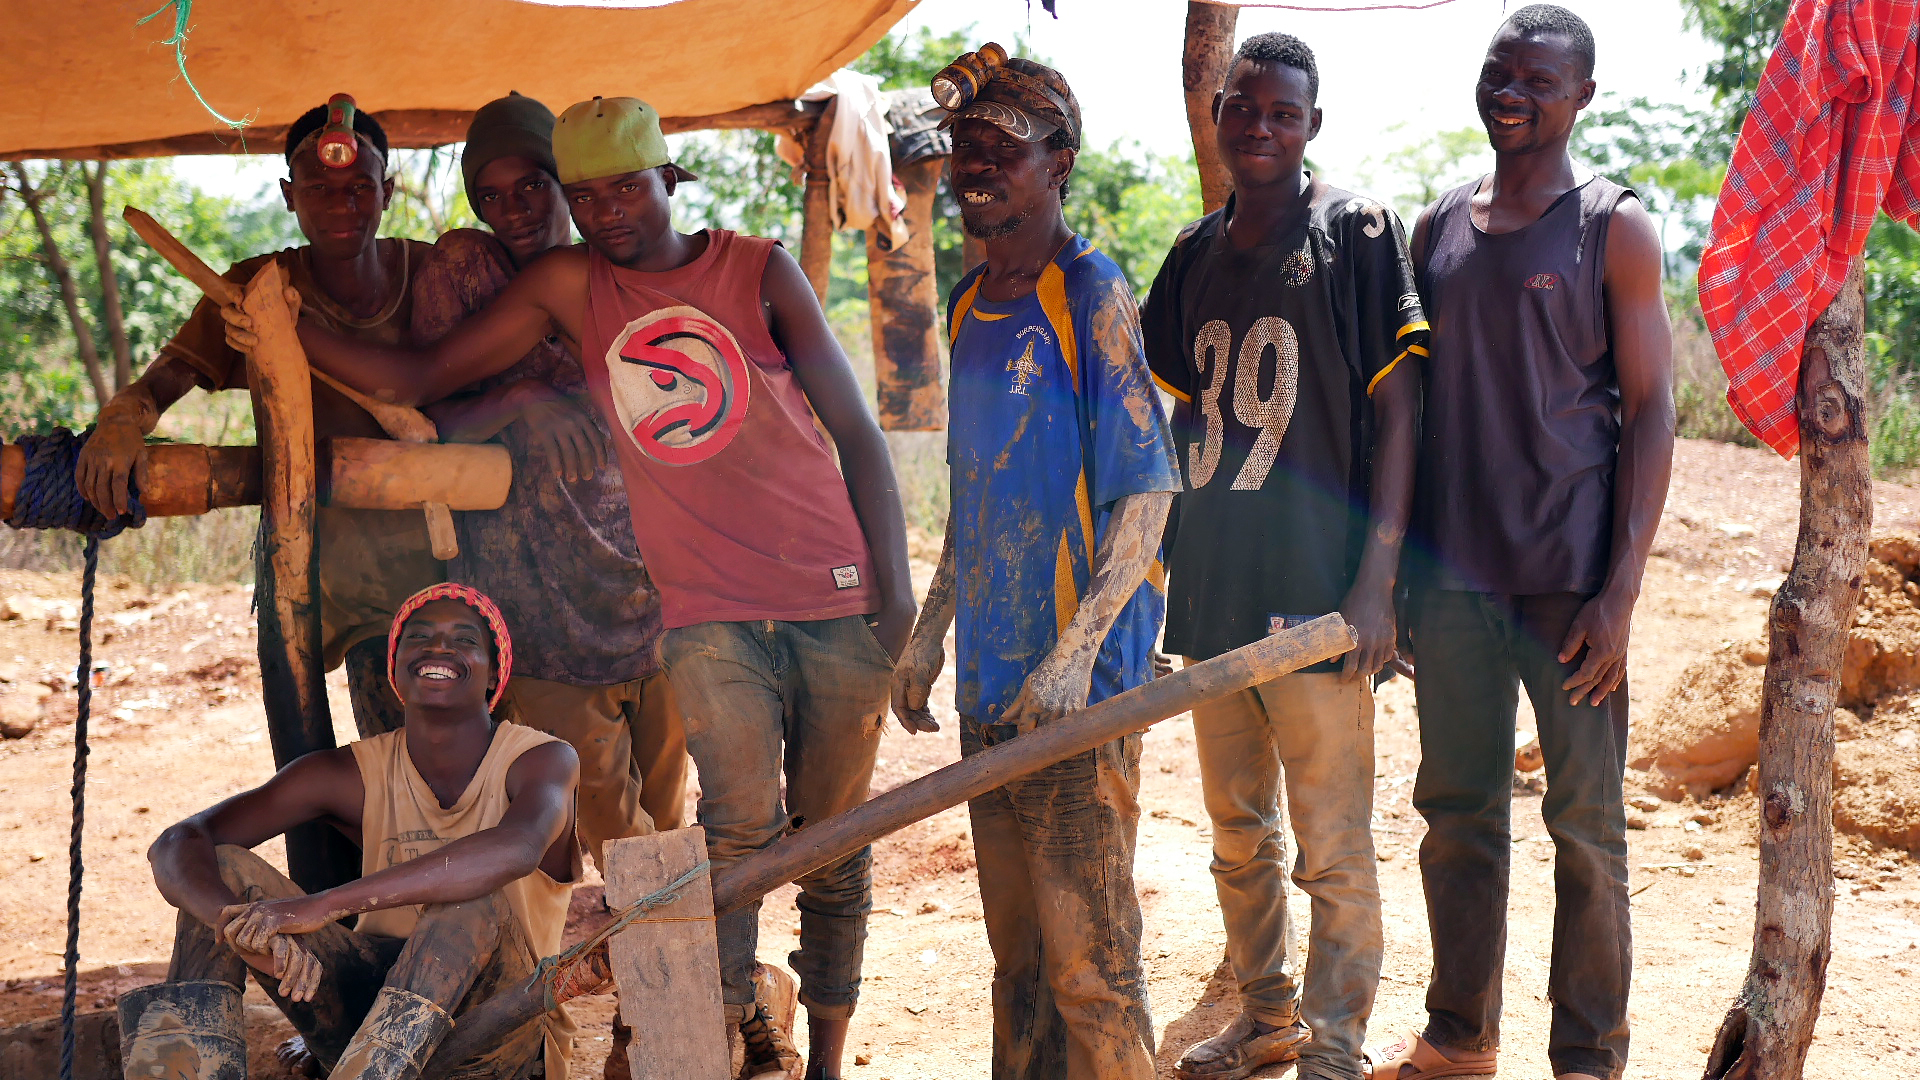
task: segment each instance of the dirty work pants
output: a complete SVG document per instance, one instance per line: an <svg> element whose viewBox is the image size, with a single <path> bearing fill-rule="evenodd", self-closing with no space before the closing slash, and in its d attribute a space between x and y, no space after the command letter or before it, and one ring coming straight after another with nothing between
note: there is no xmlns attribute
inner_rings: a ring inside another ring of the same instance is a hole
<svg viewBox="0 0 1920 1080"><path fill-rule="evenodd" d="M684 801L688 771L685 733L672 690L664 675L657 675L606 686L582 686L525 677L510 678L502 718L554 735L574 747L581 763L576 829L604 874L603 848L605 841L681 828L685 823Z"/></svg>
<svg viewBox="0 0 1920 1080"><path fill-rule="evenodd" d="M992 1075L995 1080L1153 1080L1154 1040L1140 955L1142 920L1132 874L1138 815L1140 736L1136 734L1106 744L996 788L969 803L986 931L994 958ZM1014 725L983 724L961 717L962 756L969 756L1017 736Z"/></svg>
<svg viewBox="0 0 1920 1080"><path fill-rule="evenodd" d="M360 934L334 924L298 937L299 943L316 955L324 971L312 1002L286 1000L275 977L250 967L215 931L184 911L178 914L168 982L207 980L241 986L248 971L302 1035L310 1051L331 1069L355 1034L383 985L404 989L436 1003L455 1018L533 971L538 962L503 893L497 892L466 902L424 905L415 931L407 940ZM450 1075L465 1080L513 1080L542 1074L543 1024L527 1025L485 1055L464 1063ZM222 878L244 903L303 896L294 883L250 850L225 844L217 849Z"/></svg>
<svg viewBox="0 0 1920 1080"><path fill-rule="evenodd" d="M1383 949L1381 911L1371 830L1374 763L1372 694L1368 681L1319 672L1291 674L1192 710L1203 793L1214 831L1212 870L1227 935L1227 949L1245 1011L1256 1020L1280 1026L1304 1018L1313 1036L1301 1051L1300 1075L1354 1079L1362 1075L1361 1049L1379 978ZM1287 898L1286 841L1281 826L1281 789L1298 848L1291 879L1312 899L1304 993L1288 957L1292 934Z"/></svg>
<svg viewBox="0 0 1920 1080"><path fill-rule="evenodd" d="M1627 1056L1631 947L1623 796L1628 700L1625 682L1599 705L1570 705L1561 686L1585 658L1585 650L1563 665L1556 656L1586 597L1570 593L1513 596L1432 589L1413 594L1410 612L1422 754L1413 800L1429 827L1420 852L1434 956L1425 1036L1439 1046L1467 1049L1498 1048L1511 850L1510 816L1518 688L1524 686L1535 711L1547 782L1541 810L1555 849L1555 913L1548 999L1553 1004L1548 1055L1555 1073L1579 1072L1613 1080L1622 1074Z"/></svg>
<svg viewBox="0 0 1920 1080"><path fill-rule="evenodd" d="M820 621L707 622L664 632L661 655L684 718L688 749L698 767L701 792L696 814L706 833L709 859L716 870L770 845L789 829L832 816L866 800L890 693L892 662L860 615ZM871 896L871 852L865 848L799 878L800 946L788 959L800 981L800 1000L812 1015L825 1019L850 1017L857 1002ZM724 1004L743 1007L754 1001L751 976L757 954L758 901L716 919ZM787 798L782 806L780 782L784 775Z"/></svg>

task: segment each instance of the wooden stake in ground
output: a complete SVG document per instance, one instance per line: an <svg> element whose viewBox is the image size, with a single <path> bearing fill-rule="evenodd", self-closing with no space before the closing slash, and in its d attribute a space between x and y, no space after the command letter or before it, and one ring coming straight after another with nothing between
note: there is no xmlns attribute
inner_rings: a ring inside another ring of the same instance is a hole
<svg viewBox="0 0 1920 1080"><path fill-rule="evenodd" d="M905 222L911 235L898 251L882 251L876 240L878 229L868 229L867 256L879 423L885 431L938 431L946 427L947 409L941 378L939 300L935 278L935 256L932 238L935 198L945 166L944 158L932 158L894 169L906 192Z"/></svg>
<svg viewBox="0 0 1920 1080"><path fill-rule="evenodd" d="M1231 190L1231 179L1217 152L1212 106L1214 94L1221 89L1230 67L1234 49L1238 7L1230 4L1190 0L1187 13L1182 73L1185 102L1205 211L1209 213L1223 206Z"/></svg>
<svg viewBox="0 0 1920 1080"><path fill-rule="evenodd" d="M1808 330L1800 371L1798 404L1801 445L1801 518L1792 570L1771 604L1769 656L1763 691L1758 763L1761 803L1760 874L1753 949L1745 984L1720 1028L1705 1071L1706 1080L1796 1080L1801 1076L1826 985L1833 901L1832 840L1833 715L1845 648L1866 565L1872 503L1864 397L1862 264L1856 256L1844 287Z"/></svg>
<svg viewBox="0 0 1920 1080"><path fill-rule="evenodd" d="M829 137L837 111L837 97L829 100L811 128L804 132L802 167L805 181L800 264L820 303L825 306L829 286L833 236L831 193L828 160Z"/></svg>

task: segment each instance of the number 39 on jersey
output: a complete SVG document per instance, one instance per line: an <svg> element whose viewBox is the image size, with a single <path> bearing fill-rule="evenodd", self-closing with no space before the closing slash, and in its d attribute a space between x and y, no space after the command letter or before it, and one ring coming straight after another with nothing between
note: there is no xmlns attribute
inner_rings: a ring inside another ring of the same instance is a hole
<svg viewBox="0 0 1920 1080"><path fill-rule="evenodd" d="M1193 342L1194 371L1204 383L1198 402L1201 418L1198 439L1187 446L1190 486L1201 489L1213 480L1220 463L1226 426L1222 400L1232 371L1230 402L1225 402L1235 420L1256 435L1245 461L1231 482L1231 490L1259 490L1264 486L1294 412L1299 384L1299 346L1295 330L1284 318L1268 316L1257 319L1237 346L1227 323L1217 319L1202 325Z"/></svg>

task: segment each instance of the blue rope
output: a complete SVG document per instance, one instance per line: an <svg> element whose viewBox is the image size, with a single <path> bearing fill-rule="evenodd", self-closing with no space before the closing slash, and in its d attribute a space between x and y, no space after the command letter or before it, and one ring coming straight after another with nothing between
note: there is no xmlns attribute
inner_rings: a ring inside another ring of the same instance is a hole
<svg viewBox="0 0 1920 1080"><path fill-rule="evenodd" d="M74 475L77 459L93 429L78 435L61 428L50 434L25 436L16 441L25 450L28 464L7 524L15 528L67 528L85 535L79 639L80 653L78 672L67 907L67 931L64 956L65 972L61 1012L60 1079L73 1080L80 913L83 874L82 848L92 686L92 627L100 541L145 523L147 513L129 481L130 512L109 520L79 493Z"/></svg>

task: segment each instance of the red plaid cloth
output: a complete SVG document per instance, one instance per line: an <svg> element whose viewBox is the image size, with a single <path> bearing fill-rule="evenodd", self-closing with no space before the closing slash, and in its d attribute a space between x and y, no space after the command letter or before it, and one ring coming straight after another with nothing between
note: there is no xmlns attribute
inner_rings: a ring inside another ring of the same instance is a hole
<svg viewBox="0 0 1920 1080"><path fill-rule="evenodd" d="M1729 404L1756 436L1789 458L1799 446L1795 403L1801 348L1809 322L1837 295L1852 259L1861 253L1878 208L1912 226L1920 221L1920 110L1914 101L1920 0L1795 0L1733 154L1715 212L1711 242L1701 259L1698 288L1705 318L1730 381Z"/></svg>

